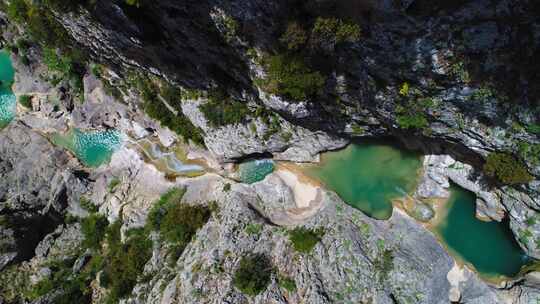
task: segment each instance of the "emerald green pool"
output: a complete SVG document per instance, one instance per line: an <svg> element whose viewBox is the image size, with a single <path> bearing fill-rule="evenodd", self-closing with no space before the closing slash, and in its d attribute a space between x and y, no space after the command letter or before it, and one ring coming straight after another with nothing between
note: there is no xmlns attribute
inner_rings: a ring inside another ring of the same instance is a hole
<svg viewBox="0 0 540 304"><path fill-rule="evenodd" d="M450 199L445 206L448 213L435 229L452 252L461 257L464 261L473 265L477 271L488 277L503 276L511 277L517 274L522 266L529 262L529 259L517 244L506 222L486 222L478 220L475 216L475 195L456 186L452 186Z"/></svg>
<svg viewBox="0 0 540 304"><path fill-rule="evenodd" d="M10 121L12 121L15 116L16 112L16 99L15 95L11 92L11 86L13 82L15 72L11 63L11 60L8 52L2 50L0 53L0 121L0 129L1 129L8 125Z"/></svg>
<svg viewBox="0 0 540 304"><path fill-rule="evenodd" d="M409 192L413 190L416 184L418 171L421 166L421 159L419 155L398 149L390 145L375 143L365 143L363 144L352 144L340 151L324 153L320 164L311 166L306 169L307 174L319 180L329 188L337 193L345 202L371 216L378 219L388 219L392 213L392 199L403 196L405 192Z"/></svg>
<svg viewBox="0 0 540 304"><path fill-rule="evenodd" d="M121 137L121 133L115 130L95 131L82 131L78 129L72 129L66 134L55 134L52 138L53 143L69 150L85 165L89 167L97 167L110 161L112 155L120 146L122 141Z"/></svg>
<svg viewBox="0 0 540 304"><path fill-rule="evenodd" d="M266 176L274 171L274 162L270 159L262 159L260 160L253 160L245 162L240 164L238 169L239 177L242 182L250 184L263 180Z"/></svg>

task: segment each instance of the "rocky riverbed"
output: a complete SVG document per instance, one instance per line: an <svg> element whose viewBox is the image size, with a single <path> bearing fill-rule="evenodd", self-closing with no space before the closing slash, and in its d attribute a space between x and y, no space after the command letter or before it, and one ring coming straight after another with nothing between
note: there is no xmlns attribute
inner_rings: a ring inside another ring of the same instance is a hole
<svg viewBox="0 0 540 304"><path fill-rule="evenodd" d="M129 303L535 303L540 297L538 272L531 268L514 277L489 283L450 254L423 222L431 217L416 219L396 207L388 220L375 220L349 205L328 189L307 181L289 165L293 162L318 162L322 152L339 149L359 138L389 138L423 154L423 164L417 187L407 196L417 207L448 198L451 182L476 195L476 216L484 220L507 220L519 246L530 258L540 258L540 221L536 220L540 206L540 168L535 150L528 150L521 158L532 179L519 185L489 184L481 166L490 152L518 153L525 142L529 148L540 143L540 137L528 127L540 123L533 74L505 60L519 49L538 50L540 45L535 3L504 1L466 1L454 6L426 5L425 1L365 1L364 5L349 7L345 0L337 6L348 8L364 31L361 40L339 47L325 46L326 56L336 62L320 97L299 102L267 92L256 80L266 73L260 58L273 49L276 33L282 32L284 16L292 17L294 9L285 1L206 1L200 4L162 0L143 5L145 13L120 1L98 1L92 6L65 13L53 9L53 17L100 68L97 74L88 65L77 92L71 80L57 79L44 58L45 48L34 43L11 54L16 73L13 91L16 96L29 96L30 105L18 105L17 116L0 134L0 303L53 303L68 287L56 286L36 290L44 282L55 282L59 262L69 264L67 278L78 278L92 266L96 249L88 248L83 219L101 214L112 224L120 220L123 242L135 228L147 227L149 214L161 196L174 187L186 189L181 203L212 208L212 216L194 235L192 241L171 261L171 245L157 231L150 232L151 252L130 292L119 301ZM190 94L175 105L159 95L160 107L188 120L200 132L204 146L182 139L172 128L148 115L144 93L132 85L133 71L155 76L160 87L167 83L189 90L210 91L214 86L227 87L227 93L248 106L248 119L216 127L200 107L214 102L210 94ZM75 129L96 132L111 130L122 134L124 144L118 145L109 160L90 168L73 153L54 144L53 135ZM263 253L273 264L268 286L254 297L244 293L235 286L235 273L246 254ZM203 172L188 176L167 170L136 144L147 141L174 152L180 161L199 166ZM269 158L284 162L262 180L249 184L239 182L234 164L255 158ZM323 232L309 254L297 251L289 235L296 226ZM11 45L28 36L28 30L0 11L2 41ZM100 269L88 282L82 300L99 304L109 293ZM505 95L491 92L476 77L481 71L497 83L500 70L516 81ZM420 129L403 128L404 106L421 112L426 124ZM301 8L303 13L324 16L325 1ZM473 58L477 69L464 69L464 58ZM531 24L521 28L508 19L520 18ZM426 109L415 108L415 102L430 99ZM503 99L524 100L511 105ZM527 62L531 54L520 55Z"/></svg>

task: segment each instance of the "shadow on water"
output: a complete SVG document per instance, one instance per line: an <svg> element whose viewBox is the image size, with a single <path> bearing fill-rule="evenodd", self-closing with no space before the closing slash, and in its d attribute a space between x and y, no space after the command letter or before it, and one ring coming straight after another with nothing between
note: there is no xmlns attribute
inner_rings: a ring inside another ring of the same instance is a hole
<svg viewBox="0 0 540 304"><path fill-rule="evenodd" d="M488 279L492 279L501 276L512 277L518 274L522 266L526 265L530 260L517 243L509 227L508 218L500 222L487 222L477 219L475 215L475 195L452 184L451 190L452 194L448 202L444 207L447 213L443 220L435 226L435 230L441 237L451 251L466 262L473 265L475 269Z"/></svg>

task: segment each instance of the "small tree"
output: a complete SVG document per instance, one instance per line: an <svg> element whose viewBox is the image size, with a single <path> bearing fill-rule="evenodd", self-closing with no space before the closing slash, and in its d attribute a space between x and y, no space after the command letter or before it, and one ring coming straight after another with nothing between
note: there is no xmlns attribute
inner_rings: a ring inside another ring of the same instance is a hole
<svg viewBox="0 0 540 304"><path fill-rule="evenodd" d="M313 230L302 227L299 227L289 232L289 239L292 243L295 250L302 253L308 253L312 251L312 250L321 239L324 234L324 230L321 229Z"/></svg>
<svg viewBox="0 0 540 304"><path fill-rule="evenodd" d="M525 166L519 161L511 155L504 153L496 153L498 152L489 154L483 168L485 175L495 178L501 183L510 185L527 183L533 180L533 176L529 174Z"/></svg>
<svg viewBox="0 0 540 304"><path fill-rule="evenodd" d="M302 58L292 56L280 55L277 55L264 58L264 63L267 73L267 77L261 81L262 87L270 93L287 97L295 101L302 101L314 96L322 92L325 82L325 78L318 71L313 71L307 67Z"/></svg>
<svg viewBox="0 0 540 304"><path fill-rule="evenodd" d="M298 50L307 42L308 36L305 30L296 22L290 22L284 34L280 37L280 42L284 44L289 50L294 51Z"/></svg>
<svg viewBox="0 0 540 304"><path fill-rule="evenodd" d="M97 214L91 214L91 215L83 219L81 223L81 229L84 236L83 247L97 249L100 247L101 242L105 236L108 224L109 224L107 218L101 215Z"/></svg>
<svg viewBox="0 0 540 304"><path fill-rule="evenodd" d="M359 25L355 23L343 21L343 20L335 18L326 18L320 17L316 19L313 27L313 31L314 37L320 41L332 44L337 44L345 42L355 42L359 40L361 35L361 30Z"/></svg>
<svg viewBox="0 0 540 304"><path fill-rule="evenodd" d="M272 264L269 258L263 254L252 254L245 256L240 260L240 264L234 275L233 282L234 286L245 294L252 296L256 296L265 290L270 283L273 270Z"/></svg>

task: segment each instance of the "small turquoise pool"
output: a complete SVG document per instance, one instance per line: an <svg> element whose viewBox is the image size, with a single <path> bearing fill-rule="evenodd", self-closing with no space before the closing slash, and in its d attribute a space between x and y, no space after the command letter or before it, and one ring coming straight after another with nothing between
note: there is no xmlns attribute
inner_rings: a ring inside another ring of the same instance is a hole
<svg viewBox="0 0 540 304"><path fill-rule="evenodd" d="M69 150L85 165L89 167L96 167L109 162L114 152L121 146L122 140L121 133L115 130L95 131L84 131L77 129L71 129L68 133L63 135L59 134L55 134L52 139L53 143Z"/></svg>
<svg viewBox="0 0 540 304"><path fill-rule="evenodd" d="M477 271L489 278L500 276L513 277L520 271L521 267L531 261L516 242L507 222L485 222L475 218L475 195L456 186L452 186L451 190L452 194L445 207L447 214L441 222L434 228L447 245L449 249L466 262L472 264Z"/></svg>
<svg viewBox="0 0 540 304"><path fill-rule="evenodd" d="M10 57L8 52L2 50L0 53L0 130L6 126L14 119L16 112L16 96L12 93L11 88L14 78L15 72L12 65Z"/></svg>
<svg viewBox="0 0 540 304"><path fill-rule="evenodd" d="M255 182L262 181L266 176L274 171L275 166L273 160L269 159L262 159L260 160L254 160L245 162L240 164L238 170L239 178L242 182L250 184Z"/></svg>

